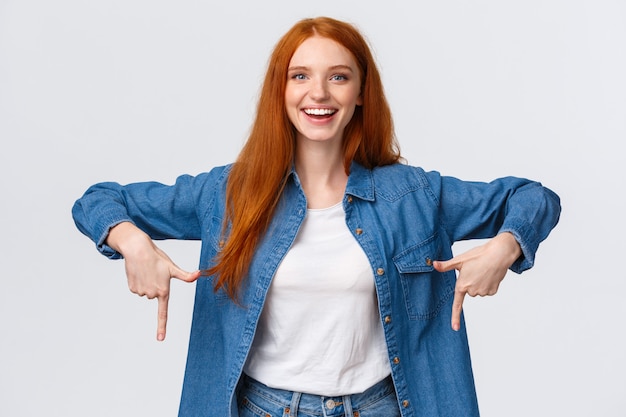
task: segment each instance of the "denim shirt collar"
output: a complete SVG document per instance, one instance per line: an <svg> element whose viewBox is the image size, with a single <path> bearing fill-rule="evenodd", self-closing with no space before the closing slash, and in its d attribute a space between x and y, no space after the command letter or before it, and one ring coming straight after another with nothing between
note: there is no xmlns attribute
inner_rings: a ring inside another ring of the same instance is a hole
<svg viewBox="0 0 626 417"><path fill-rule="evenodd" d="M346 189L346 193L367 201L373 201L375 200L373 175L372 170L367 169L359 164L353 161L351 165L351 170Z"/></svg>

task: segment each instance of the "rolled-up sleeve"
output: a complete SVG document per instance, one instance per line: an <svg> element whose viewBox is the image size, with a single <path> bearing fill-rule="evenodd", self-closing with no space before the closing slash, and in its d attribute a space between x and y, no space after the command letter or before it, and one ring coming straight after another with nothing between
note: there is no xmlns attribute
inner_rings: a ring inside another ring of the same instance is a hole
<svg viewBox="0 0 626 417"><path fill-rule="evenodd" d="M463 181L453 177L440 176L437 172L431 172L427 176L435 197L438 201L442 225L452 242L470 239L490 238L501 232L509 232L514 235L522 249L522 255L511 267L512 271L519 273L532 267L539 244L546 238L558 222L561 210L560 199L558 195L538 182L522 178L512 177L500 178L490 182L479 182Z"/></svg>
<svg viewBox="0 0 626 417"><path fill-rule="evenodd" d="M134 224L155 240L172 239L197 240L201 238L201 222L217 183L219 172L215 169L209 173L204 173L197 176L183 175L177 178L173 186L155 182L141 182L124 185L113 182L105 182L93 185L72 206L72 215L77 228L94 242L97 248L103 255L113 259L122 258L119 254L105 243L110 229L121 222L128 221Z"/></svg>

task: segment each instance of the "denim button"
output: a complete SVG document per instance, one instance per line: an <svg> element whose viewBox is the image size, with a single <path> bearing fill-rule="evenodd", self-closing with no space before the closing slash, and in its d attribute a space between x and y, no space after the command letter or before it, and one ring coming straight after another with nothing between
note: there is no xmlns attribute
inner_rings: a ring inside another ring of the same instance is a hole
<svg viewBox="0 0 626 417"><path fill-rule="evenodd" d="M335 408L336 404L332 399L328 399L325 404L328 409L331 410Z"/></svg>

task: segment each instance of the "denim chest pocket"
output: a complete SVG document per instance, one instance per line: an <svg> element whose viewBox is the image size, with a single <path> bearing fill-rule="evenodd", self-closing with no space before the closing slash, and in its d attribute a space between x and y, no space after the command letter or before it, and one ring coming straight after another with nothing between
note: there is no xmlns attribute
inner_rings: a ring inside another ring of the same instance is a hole
<svg viewBox="0 0 626 417"><path fill-rule="evenodd" d="M427 320L436 317L454 292L455 281L453 273L440 273L434 269L433 262L440 259L441 253L441 243L435 234L430 238L404 251L393 258L394 263L399 273L406 307L409 319L414 320Z"/></svg>

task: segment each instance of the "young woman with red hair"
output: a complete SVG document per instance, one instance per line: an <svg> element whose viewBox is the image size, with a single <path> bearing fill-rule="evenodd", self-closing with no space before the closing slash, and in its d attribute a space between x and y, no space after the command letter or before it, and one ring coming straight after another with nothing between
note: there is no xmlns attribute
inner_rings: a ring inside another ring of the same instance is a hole
<svg viewBox="0 0 626 417"><path fill-rule="evenodd" d="M299 21L278 41L270 60L251 133L235 163L195 176L181 175L172 186L152 182L130 184L104 183L91 186L72 208L76 224L108 258L124 258L130 291L159 301L157 339L164 340L171 277L196 283L196 298L179 416L478 416L478 410L462 311L463 296L493 295L509 268L518 273L533 266L535 251L559 220L559 197L536 181L509 177L487 183L467 182L404 164L394 136L392 119L374 59L363 36L351 24L324 17ZM160 239L202 239L200 267L195 273L181 270L152 241ZM490 238L486 243L454 258L450 247L457 240Z"/></svg>

